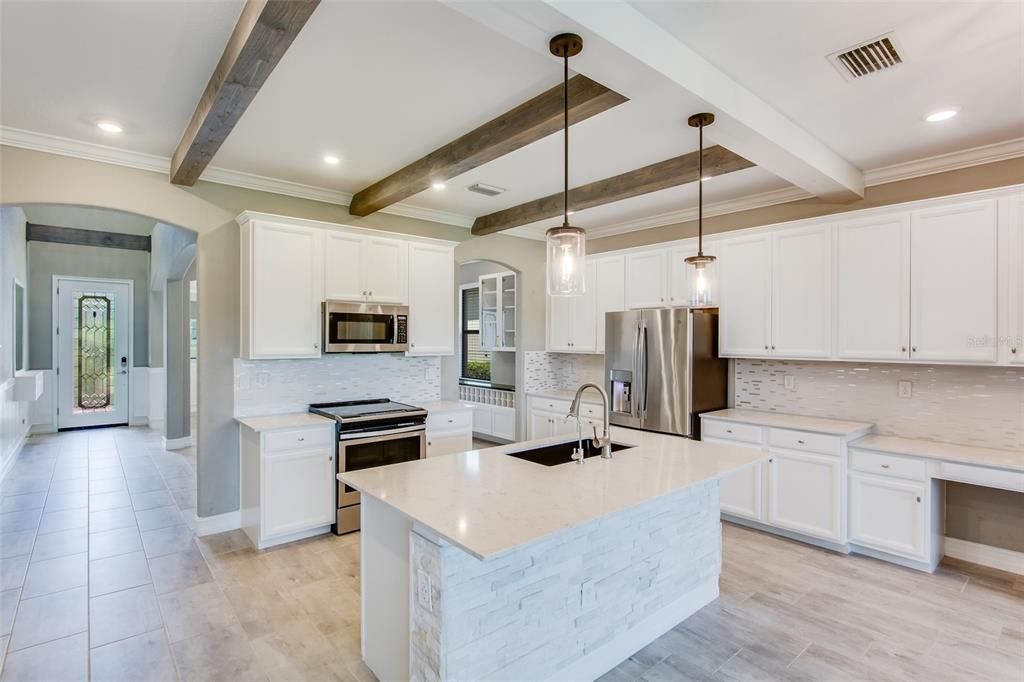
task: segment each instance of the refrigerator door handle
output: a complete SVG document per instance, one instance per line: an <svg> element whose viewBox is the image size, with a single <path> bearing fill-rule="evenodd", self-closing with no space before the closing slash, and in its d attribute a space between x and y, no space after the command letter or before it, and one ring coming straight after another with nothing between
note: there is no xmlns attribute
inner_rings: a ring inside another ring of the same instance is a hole
<svg viewBox="0 0 1024 682"><path fill-rule="evenodd" d="M631 405L631 415L637 419L640 415L640 407L638 395L641 389L640 384L640 337L641 323L638 319L636 326L634 335L632 364L633 376L630 399Z"/></svg>
<svg viewBox="0 0 1024 682"><path fill-rule="evenodd" d="M642 379L642 392L640 396L641 403L640 416L646 418L648 406L648 353L647 330L645 322L641 322L641 340L640 351L641 361L640 372Z"/></svg>

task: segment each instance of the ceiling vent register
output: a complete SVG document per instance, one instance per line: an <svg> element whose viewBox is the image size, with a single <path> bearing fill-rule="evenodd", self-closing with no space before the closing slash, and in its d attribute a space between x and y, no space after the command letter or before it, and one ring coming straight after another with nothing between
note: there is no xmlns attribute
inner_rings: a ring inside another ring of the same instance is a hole
<svg viewBox="0 0 1024 682"><path fill-rule="evenodd" d="M899 66L904 60L897 47L897 42L892 32L828 56L829 60L847 80L854 80Z"/></svg>
<svg viewBox="0 0 1024 682"><path fill-rule="evenodd" d="M489 185L482 183L476 183L467 187L469 191L490 197L498 196L506 191L506 189L500 187Z"/></svg>

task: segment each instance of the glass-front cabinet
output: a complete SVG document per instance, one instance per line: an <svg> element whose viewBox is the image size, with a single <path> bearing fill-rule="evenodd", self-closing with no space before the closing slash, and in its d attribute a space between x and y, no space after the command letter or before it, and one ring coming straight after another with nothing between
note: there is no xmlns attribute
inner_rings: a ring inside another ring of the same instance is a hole
<svg viewBox="0 0 1024 682"><path fill-rule="evenodd" d="M514 351L516 347L516 327L517 287L516 274L512 272L501 272L478 277L480 312L481 350L490 351Z"/></svg>

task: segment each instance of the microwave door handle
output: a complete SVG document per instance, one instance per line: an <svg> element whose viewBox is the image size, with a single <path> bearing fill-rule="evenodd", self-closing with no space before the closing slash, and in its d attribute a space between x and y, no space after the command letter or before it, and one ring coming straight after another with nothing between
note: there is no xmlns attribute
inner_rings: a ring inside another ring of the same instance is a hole
<svg viewBox="0 0 1024 682"><path fill-rule="evenodd" d="M364 440L371 441L380 439L383 436L388 436L427 430L425 425L415 425L392 429L368 432L364 431L356 433L344 433L339 434L339 440L343 441L356 440Z"/></svg>

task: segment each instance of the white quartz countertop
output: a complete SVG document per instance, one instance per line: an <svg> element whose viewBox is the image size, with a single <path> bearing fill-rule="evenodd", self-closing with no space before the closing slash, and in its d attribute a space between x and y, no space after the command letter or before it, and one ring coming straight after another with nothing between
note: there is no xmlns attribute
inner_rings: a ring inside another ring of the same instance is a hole
<svg viewBox="0 0 1024 682"><path fill-rule="evenodd" d="M429 413L442 413L470 409L474 409L474 405L472 404L456 400L434 400L436 401L418 402L415 405L424 409Z"/></svg>
<svg viewBox="0 0 1024 682"><path fill-rule="evenodd" d="M334 420L308 412L249 417L235 417L237 422L257 432L285 429L334 424Z"/></svg>
<svg viewBox="0 0 1024 682"><path fill-rule="evenodd" d="M732 422L829 434L840 436L854 436L867 434L873 427L873 423L787 414L747 409L725 409L703 413L700 417Z"/></svg>
<svg viewBox="0 0 1024 682"><path fill-rule="evenodd" d="M480 559L490 558L577 525L723 475L768 457L760 451L747 447L710 444L678 437L612 427L612 441L637 447L616 452L611 460L591 456L581 465L573 462L549 467L507 455L537 445L572 441L572 437L559 436L340 474L338 478L354 488L381 501Z"/></svg>
<svg viewBox="0 0 1024 682"><path fill-rule="evenodd" d="M1024 472L1024 451L1004 450L968 445L882 435L870 435L849 444L854 447L937 460L1005 469Z"/></svg>

